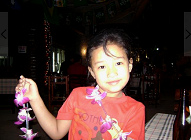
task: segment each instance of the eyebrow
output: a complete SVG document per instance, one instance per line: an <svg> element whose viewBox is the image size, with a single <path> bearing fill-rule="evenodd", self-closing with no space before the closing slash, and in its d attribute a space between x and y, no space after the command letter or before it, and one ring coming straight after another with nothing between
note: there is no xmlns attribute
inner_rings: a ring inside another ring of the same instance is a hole
<svg viewBox="0 0 191 140"><path fill-rule="evenodd" d="M114 58L115 60L122 59L126 59L123 57L118 57L114 56L116 57L111 57ZM103 60L95 62L95 66L96 65L100 63L103 63L105 61Z"/></svg>

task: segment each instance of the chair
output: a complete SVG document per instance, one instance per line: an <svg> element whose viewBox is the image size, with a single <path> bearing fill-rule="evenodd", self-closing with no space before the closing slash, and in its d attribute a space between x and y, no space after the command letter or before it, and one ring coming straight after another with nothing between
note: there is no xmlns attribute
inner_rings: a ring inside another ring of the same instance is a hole
<svg viewBox="0 0 191 140"><path fill-rule="evenodd" d="M129 96L130 96L135 99L139 101L142 101L141 90L141 78L139 77L132 77L131 79L130 77L129 84Z"/></svg>
<svg viewBox="0 0 191 140"><path fill-rule="evenodd" d="M48 81L49 85L49 108L52 112L54 109L54 107L61 107L64 101L65 101L69 94L69 77L67 76L49 76L49 83Z"/></svg>
<svg viewBox="0 0 191 140"><path fill-rule="evenodd" d="M81 87L86 86L87 79L87 75L76 74L72 74L70 75L69 76L69 87L70 93L74 88L78 87Z"/></svg>
<svg viewBox="0 0 191 140"><path fill-rule="evenodd" d="M144 103L148 103L155 104L155 107L157 107L158 99L159 101L160 89L160 75L156 74L150 74L148 75L143 75L142 78L142 91L143 101Z"/></svg>

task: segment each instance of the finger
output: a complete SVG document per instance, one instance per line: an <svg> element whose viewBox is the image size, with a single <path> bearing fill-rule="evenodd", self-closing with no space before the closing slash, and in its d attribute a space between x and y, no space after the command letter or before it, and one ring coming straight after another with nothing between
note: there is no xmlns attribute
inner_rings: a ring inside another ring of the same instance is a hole
<svg viewBox="0 0 191 140"><path fill-rule="evenodd" d="M21 79L19 81L20 86L24 87L26 82L25 78L23 77L21 77Z"/></svg>
<svg viewBox="0 0 191 140"><path fill-rule="evenodd" d="M26 82L26 78L23 78L22 87L25 87Z"/></svg>
<svg viewBox="0 0 191 140"><path fill-rule="evenodd" d="M22 75L21 74L20 79L26 78Z"/></svg>
<svg viewBox="0 0 191 140"><path fill-rule="evenodd" d="M25 78L26 83L30 84L31 85L35 84L35 82L31 79Z"/></svg>
<svg viewBox="0 0 191 140"><path fill-rule="evenodd" d="M20 87L16 86L15 91L18 92L19 92L19 88Z"/></svg>
<svg viewBox="0 0 191 140"><path fill-rule="evenodd" d="M17 92L20 92L21 91L23 87L22 88L22 84L18 84L15 88L16 93Z"/></svg>
<svg viewBox="0 0 191 140"><path fill-rule="evenodd" d="M24 83L23 85L24 80L22 79L20 79L19 82L18 86L21 87L23 87Z"/></svg>

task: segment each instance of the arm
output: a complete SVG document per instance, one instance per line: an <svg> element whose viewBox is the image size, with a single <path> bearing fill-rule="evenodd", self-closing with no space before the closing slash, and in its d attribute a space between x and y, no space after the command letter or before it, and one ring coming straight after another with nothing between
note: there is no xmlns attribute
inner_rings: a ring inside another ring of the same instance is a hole
<svg viewBox="0 0 191 140"><path fill-rule="evenodd" d="M66 135L68 131L71 124L71 120L57 120L48 110L44 104L41 98L39 98L34 101L30 101L30 104L32 108L39 123L46 133L53 139L60 139Z"/></svg>
<svg viewBox="0 0 191 140"><path fill-rule="evenodd" d="M46 133L53 139L60 139L66 135L69 129L71 124L71 120L58 120L49 112L44 103L42 99L39 94L37 85L36 84L32 79L28 79L22 76L21 75L19 82L19 83L16 88L16 91L18 91L23 88L24 85L26 89L27 87L27 90L25 94L25 96L29 98L30 100L29 102L32 108L39 123Z"/></svg>

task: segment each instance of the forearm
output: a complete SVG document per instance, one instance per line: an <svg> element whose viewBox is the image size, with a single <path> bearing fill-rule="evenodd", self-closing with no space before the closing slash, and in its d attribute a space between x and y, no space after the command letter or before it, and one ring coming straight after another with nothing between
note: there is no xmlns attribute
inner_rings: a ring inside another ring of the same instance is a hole
<svg viewBox="0 0 191 140"><path fill-rule="evenodd" d="M55 139L55 136L59 136L57 126L57 121L55 117L49 112L44 103L42 99L40 98L42 97L38 97L36 100L32 101L30 101L30 104L32 108L39 123L44 130L50 137Z"/></svg>

